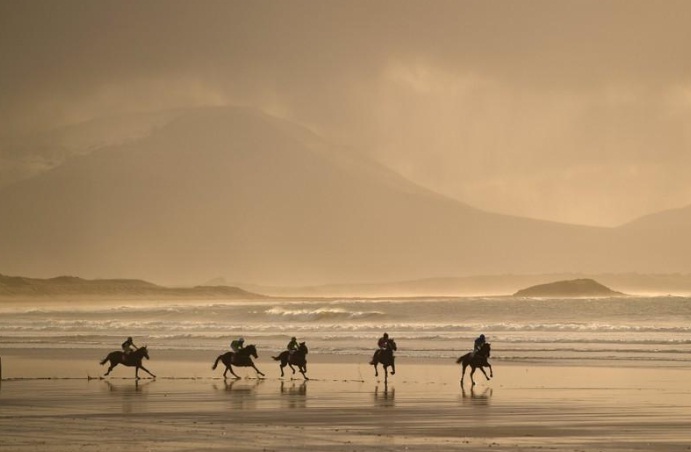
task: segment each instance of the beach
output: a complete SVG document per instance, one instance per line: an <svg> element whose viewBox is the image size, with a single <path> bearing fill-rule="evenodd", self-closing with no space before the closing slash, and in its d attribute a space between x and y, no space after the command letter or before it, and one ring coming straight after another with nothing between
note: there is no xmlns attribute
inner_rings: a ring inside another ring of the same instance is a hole
<svg viewBox="0 0 691 452"><path fill-rule="evenodd" d="M279 365L265 352L254 362L267 377L259 379L251 368L235 369L242 379L222 379L222 368L211 370L216 353L178 350L154 351L144 365L158 377L134 380L134 368L117 366L108 378L100 378L107 368L98 364L106 353L91 349L4 348L2 353L3 379L0 388L0 448L4 451L86 451L309 450L569 450L574 451L691 450L691 434L688 429L691 418L691 369L685 366L652 366L648 363L591 363L580 361L493 362L494 377L488 382L478 369L474 388L466 375L464 387L459 384L460 368L454 360L399 357L396 375L376 378L366 355L310 354L306 382L301 376L280 378Z"/></svg>

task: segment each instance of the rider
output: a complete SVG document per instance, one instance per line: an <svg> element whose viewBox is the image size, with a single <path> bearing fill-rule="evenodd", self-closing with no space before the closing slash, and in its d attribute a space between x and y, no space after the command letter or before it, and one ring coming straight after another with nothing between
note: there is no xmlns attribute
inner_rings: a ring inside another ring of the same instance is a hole
<svg viewBox="0 0 691 452"><path fill-rule="evenodd" d="M237 353L244 348L244 341L245 341L243 337L239 337L238 339L232 341L230 345L230 349L231 348L233 352Z"/></svg>
<svg viewBox="0 0 691 452"><path fill-rule="evenodd" d="M287 345L287 351L288 349L290 355L292 355L299 347L298 341L297 341L296 337L292 337L290 341Z"/></svg>
<svg viewBox="0 0 691 452"><path fill-rule="evenodd" d="M122 344L121 346L125 355L127 355L133 351L138 349L138 348L133 342L133 341L132 337L128 337Z"/></svg>
<svg viewBox="0 0 691 452"><path fill-rule="evenodd" d="M479 351L486 342L486 339L483 333L480 336L475 339L474 343L473 356Z"/></svg>
<svg viewBox="0 0 691 452"><path fill-rule="evenodd" d="M378 339L377 346L378 344L378 349L375 351L372 359L370 364L374 364L378 357L383 351L387 349L388 345L389 335L385 332L382 337Z"/></svg>

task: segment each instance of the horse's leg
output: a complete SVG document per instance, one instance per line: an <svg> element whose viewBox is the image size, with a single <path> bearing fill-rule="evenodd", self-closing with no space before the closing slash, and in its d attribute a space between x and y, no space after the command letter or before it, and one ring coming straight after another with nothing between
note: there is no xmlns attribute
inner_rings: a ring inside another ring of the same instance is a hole
<svg viewBox="0 0 691 452"><path fill-rule="evenodd" d="M306 380L310 379L306 376L306 368L307 367L303 366L299 368L299 369L303 376L305 380Z"/></svg>
<svg viewBox="0 0 691 452"><path fill-rule="evenodd" d="M492 366L488 363L487 362L487 367L489 367L490 371L490 377L494 377L493 376Z"/></svg>
<svg viewBox="0 0 691 452"><path fill-rule="evenodd" d="M109 374L118 363L117 362L113 363L113 361L110 361L110 365L108 370L107 371L104 375L105 376L109 375Z"/></svg>
<svg viewBox="0 0 691 452"><path fill-rule="evenodd" d="M295 373L295 369L291 363L289 361L288 365L292 371L293 377ZM291 377L292 379L292 376Z"/></svg>
<svg viewBox="0 0 691 452"><path fill-rule="evenodd" d="M236 379L240 379L240 377L234 373L234 372L231 365L227 365L226 371L230 371L231 373ZM225 376L225 371L224 373L224 378Z"/></svg>
<svg viewBox="0 0 691 452"><path fill-rule="evenodd" d="M488 381L490 378L486 373L484 370L484 369L481 365L479 368L482 372Z"/></svg>
<svg viewBox="0 0 691 452"><path fill-rule="evenodd" d="M258 375L265 376L254 364L253 362L251 365L254 369Z"/></svg>
<svg viewBox="0 0 691 452"><path fill-rule="evenodd" d="M464 362L462 365L461 386L462 385L463 385L465 373L466 372L467 364Z"/></svg>
<svg viewBox="0 0 691 452"><path fill-rule="evenodd" d="M154 378L156 378L157 377L142 365L138 365L140 366L137 366L137 369L141 368Z"/></svg>
<svg viewBox="0 0 691 452"><path fill-rule="evenodd" d="M284 368L286 364L285 363L281 363L280 365L281 377L284 377Z"/></svg>
<svg viewBox="0 0 691 452"><path fill-rule="evenodd" d="M395 373L395 361L392 357L391 366L392 368L391 375L394 375Z"/></svg>
<svg viewBox="0 0 691 452"><path fill-rule="evenodd" d="M470 374L472 386L473 386L477 383L474 382L473 375L475 372L477 368L473 365L471 365L471 372Z"/></svg>
<svg viewBox="0 0 691 452"><path fill-rule="evenodd" d="M376 360L373 365L374 365L375 375L375 377L378 377L378 366Z"/></svg>

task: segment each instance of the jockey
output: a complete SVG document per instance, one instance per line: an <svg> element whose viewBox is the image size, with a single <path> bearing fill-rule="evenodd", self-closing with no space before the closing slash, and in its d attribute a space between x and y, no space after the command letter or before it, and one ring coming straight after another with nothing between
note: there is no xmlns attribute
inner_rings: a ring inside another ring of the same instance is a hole
<svg viewBox="0 0 691 452"><path fill-rule="evenodd" d="M377 360L381 353L387 349L388 345L389 335L385 332L381 338L379 338L377 343L378 347L378 348L374 353L373 357L370 363L370 364L374 364Z"/></svg>
<svg viewBox="0 0 691 452"><path fill-rule="evenodd" d="M121 346L123 350L123 352L127 355L133 351L138 349L138 348L133 342L133 341L132 337L128 337L122 344Z"/></svg>
<svg viewBox="0 0 691 452"><path fill-rule="evenodd" d="M486 342L486 339L483 333L477 338L475 339L474 343L473 356L479 351Z"/></svg>
<svg viewBox="0 0 691 452"><path fill-rule="evenodd" d="M244 348L244 341L245 341L243 337L241 337L231 342L230 347L233 352L237 353Z"/></svg>
<svg viewBox="0 0 691 452"><path fill-rule="evenodd" d="M379 338L378 342L378 346L381 351L386 350L386 349L388 345L388 340L389 338L388 333L385 332L381 338Z"/></svg>
<svg viewBox="0 0 691 452"><path fill-rule="evenodd" d="M299 347L296 337L292 337L286 348L288 349L290 355L292 355Z"/></svg>

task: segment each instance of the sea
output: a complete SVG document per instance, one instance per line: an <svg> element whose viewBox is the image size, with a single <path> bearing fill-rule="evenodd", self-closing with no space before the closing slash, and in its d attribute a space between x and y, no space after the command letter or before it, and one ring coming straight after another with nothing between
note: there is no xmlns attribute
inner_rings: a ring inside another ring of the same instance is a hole
<svg viewBox="0 0 691 452"><path fill-rule="evenodd" d="M648 362L652 365L691 366L691 298L684 296L664 296L596 298L521 298L502 296L492 297L365 298L322 299L198 300L160 300L45 302L36 305L0 303L0 348L91 348L106 351L118 349L125 338L132 335L136 344L158 349L227 351L231 340L241 337L261 350L282 350L292 335L307 343L311 354L368 355L375 349L377 340L385 331L397 341L399 356L444 358L456 358L470 350L476 336L484 334L492 345L492 360L510 362L586 360L609 365L613 363Z"/></svg>

